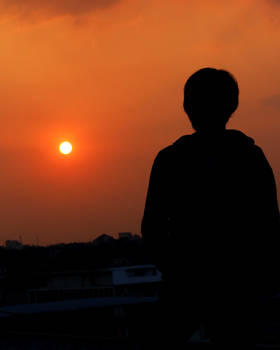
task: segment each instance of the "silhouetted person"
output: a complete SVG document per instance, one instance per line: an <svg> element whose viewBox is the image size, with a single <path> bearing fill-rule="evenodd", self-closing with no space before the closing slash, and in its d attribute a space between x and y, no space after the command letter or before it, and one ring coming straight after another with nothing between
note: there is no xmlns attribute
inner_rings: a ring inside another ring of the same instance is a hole
<svg viewBox="0 0 280 350"><path fill-rule="evenodd" d="M260 295L272 295L280 291L279 286L280 275L279 262L280 247L279 242L280 229L276 187L272 170L261 148L255 144L253 139L238 130L226 130L227 122L238 106L239 89L236 80L229 72L212 68L203 68L195 73L187 80L184 90L184 108L196 133L183 136L171 145L161 150L155 158L151 173L142 225L142 237L151 257L163 275L163 284L160 301L158 324L153 324L154 333L158 327L158 334L154 341L170 341L173 346L182 338L189 338L201 322L205 323L211 340L225 349L231 346L239 349L244 344L253 345L256 341L256 321L258 317L258 301Z"/></svg>

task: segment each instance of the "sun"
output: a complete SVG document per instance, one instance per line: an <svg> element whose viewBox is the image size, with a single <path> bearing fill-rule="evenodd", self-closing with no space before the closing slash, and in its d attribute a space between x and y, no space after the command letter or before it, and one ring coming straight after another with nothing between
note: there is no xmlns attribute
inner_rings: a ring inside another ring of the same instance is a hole
<svg viewBox="0 0 280 350"><path fill-rule="evenodd" d="M71 153L72 151L72 146L70 142L66 141L65 141L61 143L59 147L59 149L61 153L66 155Z"/></svg>

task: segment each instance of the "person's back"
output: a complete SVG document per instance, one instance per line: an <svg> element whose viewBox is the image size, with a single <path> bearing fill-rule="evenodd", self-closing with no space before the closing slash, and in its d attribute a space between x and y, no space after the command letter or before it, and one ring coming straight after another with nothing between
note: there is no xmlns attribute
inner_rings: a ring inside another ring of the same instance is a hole
<svg viewBox="0 0 280 350"><path fill-rule="evenodd" d="M279 245L279 211L277 203L276 188L272 171L261 149L254 144L254 140L239 131L225 129L226 123L238 105L238 85L232 76L225 71L206 68L197 72L190 77L185 86L184 107L196 132L182 137L173 144L160 151L153 164L142 223L142 236L151 256L163 275L163 298L176 317L177 307L189 314L188 326L191 332L199 321L211 322L215 339L215 323L219 318L234 317L234 312L239 313L245 322L244 327L252 327L248 323L254 320L254 298L261 294L275 293L278 287L275 272L279 266L277 252ZM244 339L244 329L240 326L240 339Z"/></svg>

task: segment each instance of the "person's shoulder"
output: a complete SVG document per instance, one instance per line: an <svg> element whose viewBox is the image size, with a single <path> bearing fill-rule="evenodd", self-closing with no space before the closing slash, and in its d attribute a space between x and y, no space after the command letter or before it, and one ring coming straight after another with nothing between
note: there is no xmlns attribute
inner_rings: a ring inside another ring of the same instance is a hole
<svg viewBox="0 0 280 350"><path fill-rule="evenodd" d="M260 145L256 143L255 139L251 137L239 130L231 129L227 131L227 135L229 139L230 140L234 142L235 140L243 150L247 149L253 153L258 157L265 157L264 152Z"/></svg>
<svg viewBox="0 0 280 350"><path fill-rule="evenodd" d="M174 155L178 153L178 152L182 147L186 145L190 139L191 135L183 135L172 143L163 148L158 152L156 156L156 160L159 161L169 160L169 159L174 157Z"/></svg>
<svg viewBox="0 0 280 350"><path fill-rule="evenodd" d="M227 130L227 136L229 144L235 149L239 149L238 155L242 155L241 158L247 162L247 165L253 168L256 167L260 168L262 167L267 168L271 168L271 167L262 148L253 138L238 130L232 130Z"/></svg>

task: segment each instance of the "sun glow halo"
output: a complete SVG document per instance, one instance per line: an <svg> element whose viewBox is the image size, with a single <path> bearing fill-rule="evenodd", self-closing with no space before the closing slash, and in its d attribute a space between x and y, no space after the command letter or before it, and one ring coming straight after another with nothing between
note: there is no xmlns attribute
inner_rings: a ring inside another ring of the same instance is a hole
<svg viewBox="0 0 280 350"><path fill-rule="evenodd" d="M65 141L61 143L59 147L59 149L61 153L66 155L71 153L72 151L72 146L70 142L66 141Z"/></svg>

